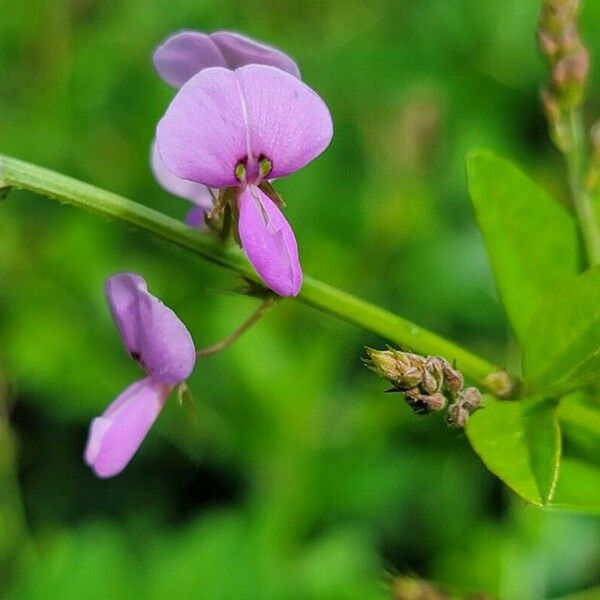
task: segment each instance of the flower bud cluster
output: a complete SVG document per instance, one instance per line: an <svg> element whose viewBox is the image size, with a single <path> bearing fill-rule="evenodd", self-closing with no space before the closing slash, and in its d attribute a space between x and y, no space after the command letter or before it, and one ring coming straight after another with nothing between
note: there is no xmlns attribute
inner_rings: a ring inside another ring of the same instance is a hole
<svg viewBox="0 0 600 600"><path fill-rule="evenodd" d="M551 69L551 81L542 91L542 103L548 120L551 126L554 140L561 150L567 150L569 142L563 122L566 112L581 104L588 75L590 62L589 54L580 37L577 27L577 17L580 4L579 0L543 0L538 26L538 41L540 49L549 62Z"/></svg>
<svg viewBox="0 0 600 600"><path fill-rule="evenodd" d="M389 381L394 386L390 391L403 393L408 404L416 414L426 414L432 411L443 411L449 403L447 417L449 425L456 427L464 427L470 414L480 406L481 393L474 387L464 388L464 378L461 372L452 367L445 358L438 356L423 356L390 348L384 351L366 348L367 356L364 363L372 370Z"/></svg>

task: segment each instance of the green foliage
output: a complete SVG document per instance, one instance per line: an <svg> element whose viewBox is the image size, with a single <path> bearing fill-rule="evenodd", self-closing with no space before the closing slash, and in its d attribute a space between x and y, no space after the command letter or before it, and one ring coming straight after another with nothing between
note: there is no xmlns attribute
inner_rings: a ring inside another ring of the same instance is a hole
<svg viewBox="0 0 600 600"><path fill-rule="evenodd" d="M468 162L469 188L479 225L482 231L501 298L522 350L523 379L520 392L541 393L553 399L504 402L488 399L485 409L474 415L468 426L468 439L488 468L528 502L541 507L593 512L600 511L600 469L593 452L600 448L600 428L597 423L597 410L571 397L563 399L557 412L557 398L570 389L582 388L597 381L600 376L600 268L593 268L577 276L578 242L573 218L543 190L507 161L485 152L471 154ZM562 458L561 443L563 437L568 453L576 452L578 456Z"/></svg>
<svg viewBox="0 0 600 600"><path fill-rule="evenodd" d="M489 469L527 501L538 506L547 506L553 498L560 467L561 439L555 403L539 399L523 400L516 402L498 401L488 397L482 409L472 416L467 427L468 438L474 448Z"/></svg>
<svg viewBox="0 0 600 600"><path fill-rule="evenodd" d="M576 224L571 215L534 182L506 160L484 152L477 152L470 155L468 161L469 191L490 259L499 293L516 336L524 344L533 337L528 332L529 324L541 301L561 288L567 279L576 274L580 260Z"/></svg>
<svg viewBox="0 0 600 600"><path fill-rule="evenodd" d="M575 386L585 384L600 376L599 365L597 355L600 350L600 286L600 267L594 267L567 281L559 292L548 296L533 317L523 349L523 369L525 378L533 386L542 389L561 384Z"/></svg>

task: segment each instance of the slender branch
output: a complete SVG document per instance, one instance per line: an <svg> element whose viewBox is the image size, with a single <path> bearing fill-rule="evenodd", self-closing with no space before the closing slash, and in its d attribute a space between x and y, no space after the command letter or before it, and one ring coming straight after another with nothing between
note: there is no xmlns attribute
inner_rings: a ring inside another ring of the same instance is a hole
<svg viewBox="0 0 600 600"><path fill-rule="evenodd" d="M249 263L238 249L226 249L207 236L202 235L185 224L152 209L107 191L35 165L6 156L0 155L0 189L10 187L26 190L112 218L154 235L220 266L235 272L254 283L263 285ZM297 299L302 302L383 337L392 343L406 347L417 353L428 355L441 355L453 363L470 379L494 393L504 394L511 383L510 378L486 360L447 340L381 308L319 281L309 276L305 276L302 289Z"/></svg>
<svg viewBox="0 0 600 600"><path fill-rule="evenodd" d="M259 320L275 304L276 300L275 296L270 296L262 302L256 310L236 329L220 341L210 346L196 352L197 358L201 359L217 353L225 349L234 343L238 339Z"/></svg>
<svg viewBox="0 0 600 600"><path fill-rule="evenodd" d="M576 108L570 110L567 116L567 124L569 132L569 146L565 154L567 166L569 185L574 207L580 226L589 264L593 266L600 263L600 231L592 200L586 188L584 179L585 175L585 139L580 111Z"/></svg>

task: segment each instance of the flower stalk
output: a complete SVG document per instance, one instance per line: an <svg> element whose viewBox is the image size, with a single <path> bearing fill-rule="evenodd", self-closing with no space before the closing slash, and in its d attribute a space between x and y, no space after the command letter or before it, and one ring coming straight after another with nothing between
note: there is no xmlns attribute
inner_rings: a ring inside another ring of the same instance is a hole
<svg viewBox="0 0 600 600"><path fill-rule="evenodd" d="M577 19L580 6L579 0L543 0L538 27L538 40L540 49L551 69L551 79L541 92L542 103L549 126L552 139L565 158L568 175L568 183L574 211L578 220L588 260L590 267L600 263L600 231L594 206L589 191L591 174L587 171L595 165L588 165L588 152L581 110L589 71L589 53L579 34Z"/></svg>
<svg viewBox="0 0 600 600"><path fill-rule="evenodd" d="M258 307L241 325L228 335L218 342L208 347L197 351L196 355L198 359L202 359L220 352L233 344L247 331L262 318L266 312L275 305L277 299L273 294L262 302Z"/></svg>
<svg viewBox="0 0 600 600"><path fill-rule="evenodd" d="M53 171L4 155L0 155L0 189L11 188L26 190L57 201L62 204L69 204L127 224L192 253L219 266L237 273L247 280L261 286L262 282L250 264L237 249L227 248L178 221L159 212L118 195ZM388 311L311 277L305 276L298 300L323 312L331 314L349 323L356 325L397 345L409 348L416 353L427 355L440 355L457 365L467 378L494 394L505 395L514 388L514 381L510 376L485 359L440 336Z"/></svg>

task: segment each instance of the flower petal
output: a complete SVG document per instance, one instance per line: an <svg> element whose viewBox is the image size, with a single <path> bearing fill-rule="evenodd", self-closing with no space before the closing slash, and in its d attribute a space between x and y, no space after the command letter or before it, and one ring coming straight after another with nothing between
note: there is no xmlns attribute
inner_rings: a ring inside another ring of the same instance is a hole
<svg viewBox="0 0 600 600"><path fill-rule="evenodd" d="M211 210L213 202L209 189L204 185L200 184L180 178L173 174L166 166L159 155L155 144L152 145L151 165L154 176L160 185L166 190L172 194L190 201L202 208L204 210Z"/></svg>
<svg viewBox="0 0 600 600"><path fill-rule="evenodd" d="M317 94L295 77L274 67L259 65L248 65L233 72L219 68L205 69L186 83L177 94L157 128L157 146L161 157L169 170L179 177L219 188L238 185L235 170L237 163L247 157L256 161L262 154L272 162L269 179L287 175L299 169L320 154L328 145L332 137L333 127L329 110Z"/></svg>
<svg viewBox="0 0 600 600"><path fill-rule="evenodd" d="M300 79L300 72L297 64L288 55L277 49L255 41L251 39L236 33L222 31L211 34L210 37L220 50L226 61L226 66L231 69L235 69L250 64L256 64L269 65L280 69Z"/></svg>
<svg viewBox="0 0 600 600"><path fill-rule="evenodd" d="M138 274L122 273L110 277L106 283L106 292L112 315L119 330L126 349L155 380L167 384L174 385L188 378L194 368L196 356L193 341L187 329L174 312L147 291L146 283Z"/></svg>
<svg viewBox="0 0 600 600"><path fill-rule="evenodd" d="M85 461L94 471L97 476L105 478L114 476L121 472L129 462L137 450L162 409L171 388L147 378L133 384L123 391L101 416L94 419L91 423L84 455Z"/></svg>
<svg viewBox="0 0 600 600"><path fill-rule="evenodd" d="M156 143L160 156L168 169L177 176L215 188L234 186L238 183L234 173L237 163L247 155L247 126L235 72L218 67L203 70L187 82L176 95L157 127Z"/></svg>
<svg viewBox="0 0 600 600"><path fill-rule="evenodd" d="M170 37L157 48L153 55L153 60L156 70L164 81L174 87L179 88L202 69L216 66L227 67L226 61L221 51L212 39L208 35L190 31L183 31Z"/></svg>
<svg viewBox="0 0 600 600"><path fill-rule="evenodd" d="M208 228L207 227L205 220L206 211L202 208L198 207L195 207L186 213L185 219L185 223L192 228L200 230L204 230Z"/></svg>
<svg viewBox="0 0 600 600"><path fill-rule="evenodd" d="M105 291L113 319L116 324L127 352L132 355L141 355L139 335L139 319L137 305L140 292L147 292L147 286L145 281L141 276L131 273L121 273L108 278L105 284Z"/></svg>
<svg viewBox="0 0 600 600"><path fill-rule="evenodd" d="M289 174L301 168L322 153L330 143L333 133L333 125L330 113L324 101L310 88L298 79L276 68L259 65L248 65L235 71L244 98L249 124L250 145L255 158L265 155L271 162L273 166L268 178L278 178Z"/></svg>
<svg viewBox="0 0 600 600"><path fill-rule="evenodd" d="M242 245L250 261L267 286L281 296L294 296L299 293L302 282L302 273L299 261L297 244L293 231L280 210L270 198L256 186L248 186L241 194L239 200L239 234Z"/></svg>
<svg viewBox="0 0 600 600"><path fill-rule="evenodd" d="M289 56L274 48L257 42L239 34L228 32L216 32L209 35L191 31L184 31L171 36L156 49L153 55L153 60L156 70L166 83L179 88L201 69L218 66L233 69L249 64L265 64L279 68L295 76L300 77L298 66Z"/></svg>

